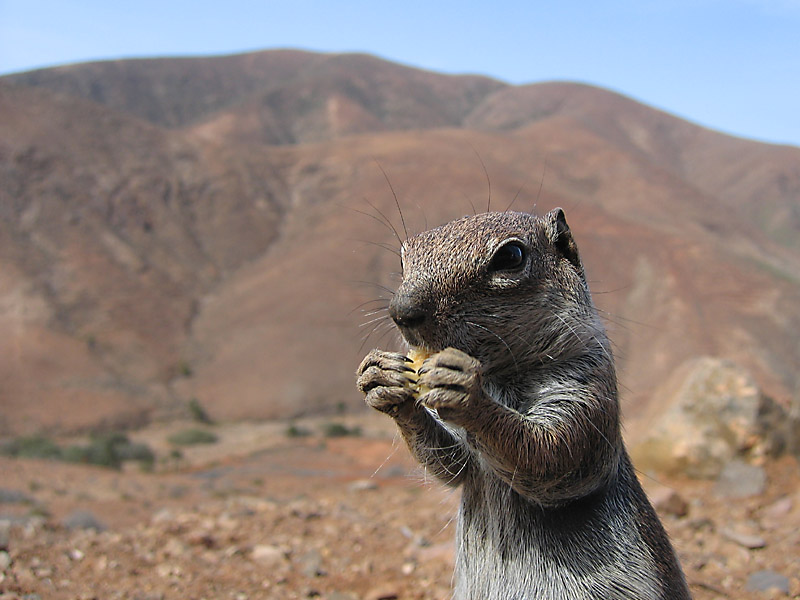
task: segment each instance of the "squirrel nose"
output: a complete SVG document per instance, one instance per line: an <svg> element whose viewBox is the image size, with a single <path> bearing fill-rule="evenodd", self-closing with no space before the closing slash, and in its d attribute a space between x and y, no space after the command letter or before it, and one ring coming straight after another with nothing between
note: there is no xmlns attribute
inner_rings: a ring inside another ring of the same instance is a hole
<svg viewBox="0 0 800 600"><path fill-rule="evenodd" d="M389 306L389 314L398 327L412 329L420 326L427 320L427 311L417 302L410 297L398 294L394 296Z"/></svg>

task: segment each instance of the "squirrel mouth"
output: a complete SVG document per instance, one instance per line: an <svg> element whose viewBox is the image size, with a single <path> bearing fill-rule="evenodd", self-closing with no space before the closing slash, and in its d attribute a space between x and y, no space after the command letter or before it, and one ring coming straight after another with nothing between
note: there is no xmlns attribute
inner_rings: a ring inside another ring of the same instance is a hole
<svg viewBox="0 0 800 600"><path fill-rule="evenodd" d="M429 347L422 339L417 330L401 326L398 325L398 329L410 348L414 349L417 348L424 349Z"/></svg>
<svg viewBox="0 0 800 600"><path fill-rule="evenodd" d="M418 327L410 327L400 323L396 323L397 328L411 351L420 354L425 354L426 358L444 349L448 345L440 342L432 342L430 338L436 333L426 328Z"/></svg>

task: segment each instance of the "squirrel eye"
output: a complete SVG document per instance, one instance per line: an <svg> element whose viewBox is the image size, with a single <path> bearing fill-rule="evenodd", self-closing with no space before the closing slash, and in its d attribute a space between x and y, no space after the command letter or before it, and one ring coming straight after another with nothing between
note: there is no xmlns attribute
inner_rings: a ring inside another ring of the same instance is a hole
<svg viewBox="0 0 800 600"><path fill-rule="evenodd" d="M506 271L511 271L520 269L525 264L525 248L520 242L510 242L497 249L489 265L489 272Z"/></svg>

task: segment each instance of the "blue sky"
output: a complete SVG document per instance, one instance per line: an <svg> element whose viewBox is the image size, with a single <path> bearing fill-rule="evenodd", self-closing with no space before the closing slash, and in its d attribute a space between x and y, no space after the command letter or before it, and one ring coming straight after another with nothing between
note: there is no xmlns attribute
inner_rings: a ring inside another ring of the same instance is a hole
<svg viewBox="0 0 800 600"><path fill-rule="evenodd" d="M446 73L480 73L515 84L551 80L575 80L607 87L701 124L740 136L800 146L800 0L657 0L484 2L455 1L345 2L298 0L226 1L222 2L151 0L132 2L40 0L0 0L0 74L72 62L114 58L231 53L264 48L289 47L325 51L363 51L406 64Z"/></svg>

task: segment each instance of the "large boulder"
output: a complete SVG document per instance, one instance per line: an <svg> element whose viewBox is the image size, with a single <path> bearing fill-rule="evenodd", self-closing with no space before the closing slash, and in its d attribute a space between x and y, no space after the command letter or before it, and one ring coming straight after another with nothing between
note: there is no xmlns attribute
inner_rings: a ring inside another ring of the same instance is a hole
<svg viewBox="0 0 800 600"><path fill-rule="evenodd" d="M748 459L782 451L787 446L788 420L787 413L762 393L752 376L744 369L729 361L711 357L701 357L689 361L680 368L661 392L664 398L639 426L642 433L632 447L634 461L638 468L691 476L699 478L716 478L727 464L736 459Z"/></svg>

